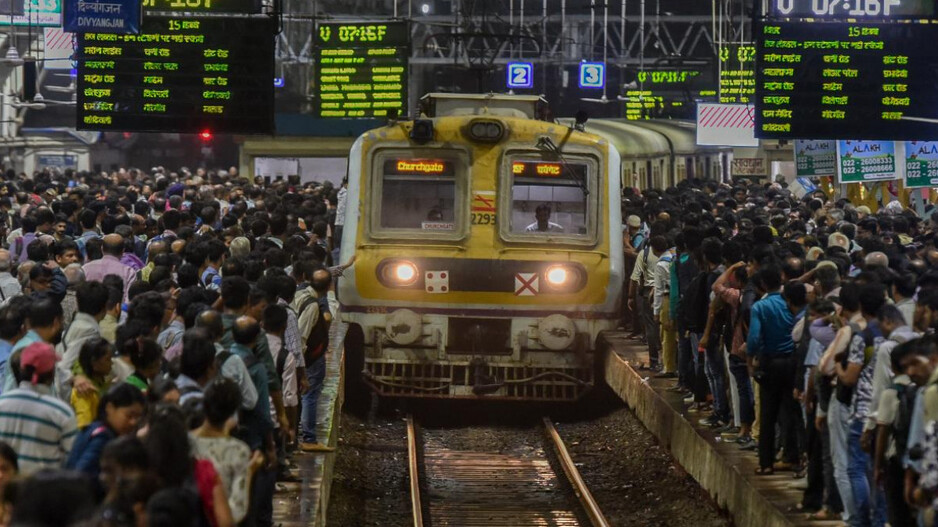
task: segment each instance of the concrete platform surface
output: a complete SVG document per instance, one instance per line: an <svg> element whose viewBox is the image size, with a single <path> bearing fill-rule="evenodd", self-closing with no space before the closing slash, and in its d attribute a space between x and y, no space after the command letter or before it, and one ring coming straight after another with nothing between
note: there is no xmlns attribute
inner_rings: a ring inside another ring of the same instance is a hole
<svg viewBox="0 0 938 527"><path fill-rule="evenodd" d="M644 424L671 453L682 467L699 482L721 508L728 510L736 525L742 527L815 526L819 527L844 525L839 521L813 521L795 507L801 502L802 492L791 487L794 480L791 472L778 472L772 476L757 476L753 473L759 464L755 452L741 451L735 443L722 441L712 430L698 424L701 414L688 413L680 395L665 390L676 385L676 379L655 378L639 367L648 362L647 348L638 341L626 340L625 333L611 332L602 335L600 347L606 353L605 374L607 383L630 407Z"/></svg>
<svg viewBox="0 0 938 527"><path fill-rule="evenodd" d="M291 471L296 478L297 482L278 482L274 502L273 524L282 527L320 527L325 525L335 454L331 453L308 454L297 451L291 458L296 467ZM336 319L330 330L330 346L326 356L326 372L323 389L318 404L317 436L321 442L333 447L337 446L339 423L343 398L344 380L344 341L346 326Z"/></svg>

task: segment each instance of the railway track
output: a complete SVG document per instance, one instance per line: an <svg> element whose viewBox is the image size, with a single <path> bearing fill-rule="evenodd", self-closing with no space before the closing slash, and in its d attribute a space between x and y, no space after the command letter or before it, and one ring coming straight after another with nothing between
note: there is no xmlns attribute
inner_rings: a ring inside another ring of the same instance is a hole
<svg viewBox="0 0 938 527"><path fill-rule="evenodd" d="M561 438L548 418L544 418L542 434L530 429L513 431L464 429L423 431L410 415L407 421L409 472L414 527L483 526L540 526L563 527L582 526L605 527L609 525L579 474ZM564 476L570 485L563 483Z"/></svg>

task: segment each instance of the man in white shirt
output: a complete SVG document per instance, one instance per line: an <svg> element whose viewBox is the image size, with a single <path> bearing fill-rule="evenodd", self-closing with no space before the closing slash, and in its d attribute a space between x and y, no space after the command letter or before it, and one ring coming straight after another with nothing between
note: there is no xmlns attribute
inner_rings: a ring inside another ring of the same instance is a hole
<svg viewBox="0 0 938 527"><path fill-rule="evenodd" d="M564 232L564 227L556 223L549 221L551 210L550 206L546 204L541 204L536 209L535 214L536 222L526 227L525 231L529 233L534 232L551 232L560 233Z"/></svg>
<svg viewBox="0 0 938 527"><path fill-rule="evenodd" d="M10 252L8 250L0 249L0 303L6 303L10 299L21 294L22 290L21 286L18 280L10 273L12 264Z"/></svg>
<svg viewBox="0 0 938 527"><path fill-rule="evenodd" d="M56 355L52 346L44 342L34 342L23 349L20 359L20 369L23 380L17 389L11 390L0 396L0 412L5 416L0 422L0 434L18 454L19 471L21 476L28 476L44 468L58 469L62 467L71 449L77 434L77 426L74 412L70 406L53 395L52 387L55 376Z"/></svg>

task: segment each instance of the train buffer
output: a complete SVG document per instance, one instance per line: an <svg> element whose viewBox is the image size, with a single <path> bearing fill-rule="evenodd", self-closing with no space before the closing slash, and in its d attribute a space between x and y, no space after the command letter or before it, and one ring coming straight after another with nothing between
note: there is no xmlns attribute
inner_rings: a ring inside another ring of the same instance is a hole
<svg viewBox="0 0 938 527"><path fill-rule="evenodd" d="M629 406L643 423L672 454L677 462L705 489L721 508L728 510L736 525L768 527L797 526L842 526L840 521L808 521L807 514L795 508L801 501L803 491L791 488L792 472L779 472L772 476L757 476L753 473L758 465L757 457L754 453L740 451L736 443L719 441L716 433L698 423L699 415L687 412L681 395L666 391L676 383L673 379L656 378L639 366L648 363L647 348L638 342L627 340L622 332L606 332L601 335L598 347L605 359L604 369L606 382Z"/></svg>

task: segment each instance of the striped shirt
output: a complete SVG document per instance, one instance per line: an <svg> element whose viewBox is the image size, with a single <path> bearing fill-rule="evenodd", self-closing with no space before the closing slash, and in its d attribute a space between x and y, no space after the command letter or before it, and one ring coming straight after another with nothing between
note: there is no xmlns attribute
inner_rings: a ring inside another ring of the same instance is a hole
<svg viewBox="0 0 938 527"><path fill-rule="evenodd" d="M76 418L72 409L64 402L53 396L51 387L44 385L32 385L28 380L20 383L19 388L5 393L0 398L0 440L8 443L17 453L20 473L27 476L43 468L61 468L67 458L77 434Z"/></svg>

